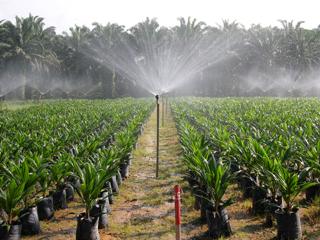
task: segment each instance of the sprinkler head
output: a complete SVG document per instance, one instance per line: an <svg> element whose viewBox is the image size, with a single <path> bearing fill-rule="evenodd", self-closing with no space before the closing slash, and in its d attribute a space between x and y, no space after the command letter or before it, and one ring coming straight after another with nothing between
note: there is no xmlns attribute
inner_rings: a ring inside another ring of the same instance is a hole
<svg viewBox="0 0 320 240"><path fill-rule="evenodd" d="M157 95L159 94L155 95L156 100L160 99L159 98L159 95Z"/></svg>

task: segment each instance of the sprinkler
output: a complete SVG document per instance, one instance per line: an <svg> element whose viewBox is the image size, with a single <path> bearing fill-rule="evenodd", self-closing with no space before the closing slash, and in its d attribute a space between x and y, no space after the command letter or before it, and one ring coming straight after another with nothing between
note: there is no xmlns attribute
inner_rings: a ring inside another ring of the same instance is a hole
<svg viewBox="0 0 320 240"><path fill-rule="evenodd" d="M168 114L168 96L166 93L165 102L165 113Z"/></svg>
<svg viewBox="0 0 320 240"><path fill-rule="evenodd" d="M0 95L0 111L2 111L4 107L3 108L4 104L5 96L4 95Z"/></svg>
<svg viewBox="0 0 320 240"><path fill-rule="evenodd" d="M164 108L164 99L165 95L164 94L160 97L162 97L162 127L164 127L164 117L165 113Z"/></svg>
<svg viewBox="0 0 320 240"><path fill-rule="evenodd" d="M157 114L157 131L156 148L156 178L158 178L159 174L159 95L155 95L156 100Z"/></svg>

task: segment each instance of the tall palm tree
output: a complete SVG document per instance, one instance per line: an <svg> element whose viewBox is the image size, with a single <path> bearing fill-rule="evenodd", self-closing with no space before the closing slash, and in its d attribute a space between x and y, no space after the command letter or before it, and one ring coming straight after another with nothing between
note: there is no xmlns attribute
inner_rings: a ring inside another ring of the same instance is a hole
<svg viewBox="0 0 320 240"><path fill-rule="evenodd" d="M267 67L272 68L275 64L277 58L280 53L280 47L281 35L276 30L269 27L267 28L263 28L258 25L252 27L248 30L248 34L246 44L249 48L247 53L255 57L254 61L260 65L258 66L262 68Z"/></svg>
<svg viewBox="0 0 320 240"><path fill-rule="evenodd" d="M45 47L47 41L49 41L48 36L54 32L54 27L44 28L44 19L37 16L32 16L31 14L26 18L22 18L16 17L15 23L7 21L2 24L2 30L4 27L6 31L2 31L1 36L2 41L1 45L5 47L5 54L0 54L6 63L15 65L13 71L19 71L22 80L21 84L22 88L22 98L25 99L25 87L27 83L27 74L43 71L49 71L49 67L55 65L59 65L59 62L53 50L49 49Z"/></svg>
<svg viewBox="0 0 320 240"><path fill-rule="evenodd" d="M93 56L97 56L99 60L103 61L102 68L103 72L107 71L111 73L111 97L114 98L118 96L118 91L117 80L119 77L116 71L122 71L119 69L119 65L124 64L120 62L121 58L117 56L121 56L121 54L125 49L122 47L124 43L124 26L112 23L108 23L107 25L102 25L98 23L93 23L92 35L91 42L93 50ZM104 80L107 86L110 78L105 78L104 76Z"/></svg>
<svg viewBox="0 0 320 240"><path fill-rule="evenodd" d="M320 56L319 43L320 36L319 31L304 30L301 26L304 22L299 20L295 25L293 21L280 20L283 28L281 32L282 32L282 40L281 44L282 52L282 63L286 68L294 73L294 79L298 80L302 78L303 74L311 70L320 63Z"/></svg>
<svg viewBox="0 0 320 240"><path fill-rule="evenodd" d="M173 28L174 31L178 38L185 43L187 43L191 40L195 40L197 39L199 40L202 36L202 34L206 31L207 27L205 23L201 21L197 21L197 19L189 17L187 19L180 17L182 18L178 18L179 24L179 25Z"/></svg>
<svg viewBox="0 0 320 240"><path fill-rule="evenodd" d="M90 64L88 64L90 61L87 55L87 50L89 46L90 29L84 26L81 27L76 25L70 28L70 32L64 32L64 38L67 45L70 51L68 57L71 59L67 59L66 62L69 72L76 77L86 76L86 74L88 78L88 71L90 68Z"/></svg>

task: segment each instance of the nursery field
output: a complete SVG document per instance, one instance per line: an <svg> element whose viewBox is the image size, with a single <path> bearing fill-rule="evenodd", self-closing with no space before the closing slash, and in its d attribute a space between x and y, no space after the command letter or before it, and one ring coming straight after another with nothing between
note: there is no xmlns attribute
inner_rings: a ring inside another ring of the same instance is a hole
<svg viewBox="0 0 320 240"><path fill-rule="evenodd" d="M319 99L251 98L207 98L185 97L169 99L168 105L160 100L160 119L164 120L160 127L160 168L159 177L155 178L156 148L156 116L155 105L151 99L81 100L63 100L32 102L6 102L0 114L0 239L57 239L91 240L99 238L103 240L138 239L175 239L173 188L178 183L182 188L182 239L255 239L259 240L284 239L320 239L320 188L318 184L320 176L320 103Z"/></svg>

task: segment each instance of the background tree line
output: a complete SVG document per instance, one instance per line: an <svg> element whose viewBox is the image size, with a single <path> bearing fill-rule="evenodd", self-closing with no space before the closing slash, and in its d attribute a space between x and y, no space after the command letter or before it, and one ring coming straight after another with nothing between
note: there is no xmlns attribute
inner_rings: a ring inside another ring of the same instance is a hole
<svg viewBox="0 0 320 240"><path fill-rule="evenodd" d="M26 17L16 17L15 21L0 21L0 97L29 99L36 98L112 98L124 96L143 96L148 93L138 85L130 81L114 67L105 65L97 58L91 57L92 52L91 45L100 46L107 52L110 48L116 48L120 38L125 39L138 49L143 48L144 40L151 36L166 41L178 40L180 47L191 42L203 41L209 43L222 38L225 45L230 45L222 60L205 68L194 76L194 80L175 91L178 94L213 96L289 95L297 96L302 95L317 95L317 76L320 60L320 40L319 29L304 29L301 22L280 21L282 27L263 27L259 25L253 25L247 29L237 22L224 21L218 26L210 26L191 18L180 18L177 25L171 28L163 27L154 19L148 19L126 30L124 26L109 23L105 25L94 23L91 27L83 26L75 26L70 28L68 32L57 34L54 27L46 27L43 18L30 15Z"/></svg>

